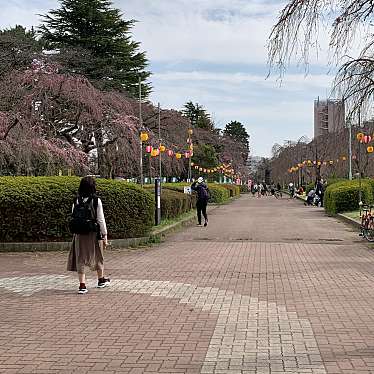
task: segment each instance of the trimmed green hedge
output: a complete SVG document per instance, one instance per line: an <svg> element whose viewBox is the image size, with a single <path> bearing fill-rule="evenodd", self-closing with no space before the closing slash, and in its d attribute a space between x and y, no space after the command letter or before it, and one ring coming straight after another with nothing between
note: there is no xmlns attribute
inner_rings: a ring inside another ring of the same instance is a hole
<svg viewBox="0 0 374 374"><path fill-rule="evenodd" d="M230 191L226 188L218 184L211 184L207 187L209 187L210 194L210 198L209 202L212 203L217 203L217 204L226 202L230 197Z"/></svg>
<svg viewBox="0 0 374 374"><path fill-rule="evenodd" d="M179 216L184 213L188 212L196 206L196 201L190 195L164 188L162 191L161 206L161 213L163 219L174 218Z"/></svg>
<svg viewBox="0 0 374 374"><path fill-rule="evenodd" d="M231 185L217 184L210 183L208 186L210 193L211 197L210 198L209 203L217 203L217 204L226 202L231 196L237 196L240 192L240 187L235 185ZM184 187L191 185L187 183L166 183L162 185L163 190L171 190L179 192L184 195ZM196 194L192 194L192 204L194 208L196 204ZM145 185L144 188L149 189L154 189L154 185Z"/></svg>
<svg viewBox="0 0 374 374"><path fill-rule="evenodd" d="M182 214L188 212L196 206L196 197L193 195L184 194L183 186L164 184L162 185L161 202L161 215L162 219L166 219L173 218L177 217ZM154 199L154 185L145 185L144 188L148 191L153 194Z"/></svg>
<svg viewBox="0 0 374 374"><path fill-rule="evenodd" d="M226 202L230 197L230 193L229 189L224 187L224 185L210 183L212 184L208 184L208 186L210 193L210 198L209 203L217 203L217 204ZM184 187L186 186L190 186L190 184L184 183L168 183L163 185L164 187L165 188L183 192ZM194 194L192 194L192 196L197 196Z"/></svg>
<svg viewBox="0 0 374 374"><path fill-rule="evenodd" d="M334 214L342 212L358 210L359 206L359 180L354 180L352 181L345 181L337 182L333 184L328 186L325 192L324 201L325 210L329 213ZM362 200L364 204L371 204L373 201L373 194L374 182L370 180L362 180Z"/></svg>
<svg viewBox="0 0 374 374"><path fill-rule="evenodd" d="M231 197L235 197L240 195L240 186L232 184L222 184L221 186L229 190L230 196Z"/></svg>
<svg viewBox="0 0 374 374"><path fill-rule="evenodd" d="M68 228L68 220L70 216L74 198L81 179L77 177L0 177L0 241L6 242L25 241L60 241L72 238ZM152 195L146 192L137 186L120 181L97 179L97 185L98 195L102 200L110 238L125 238L145 236L153 226L154 220L154 203Z"/></svg>

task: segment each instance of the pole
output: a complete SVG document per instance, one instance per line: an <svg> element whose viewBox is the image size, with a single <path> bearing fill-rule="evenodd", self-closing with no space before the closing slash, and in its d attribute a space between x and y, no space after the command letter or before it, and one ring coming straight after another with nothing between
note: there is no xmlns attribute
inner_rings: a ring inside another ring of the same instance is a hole
<svg viewBox="0 0 374 374"><path fill-rule="evenodd" d="M161 118L160 103L158 103L158 126L159 144L160 145L159 148L160 152L159 153L159 176L160 182L161 184L162 176L162 156L161 147L162 143L161 134Z"/></svg>
<svg viewBox="0 0 374 374"><path fill-rule="evenodd" d="M359 215L361 218L361 208L363 203L362 202L362 190L361 171L361 141L360 139L359 144L358 166L359 176ZM359 125L360 130L361 128L361 108L359 108L358 119Z"/></svg>
<svg viewBox="0 0 374 374"><path fill-rule="evenodd" d="M352 180L352 124L350 119L348 119L348 123L349 137L349 180Z"/></svg>
<svg viewBox="0 0 374 374"><path fill-rule="evenodd" d="M138 80L139 86L139 116L140 126L140 130L141 132L143 128L142 109L142 101L141 78L139 74L139 82ZM141 138L140 140L140 183L142 187L143 185L143 146Z"/></svg>

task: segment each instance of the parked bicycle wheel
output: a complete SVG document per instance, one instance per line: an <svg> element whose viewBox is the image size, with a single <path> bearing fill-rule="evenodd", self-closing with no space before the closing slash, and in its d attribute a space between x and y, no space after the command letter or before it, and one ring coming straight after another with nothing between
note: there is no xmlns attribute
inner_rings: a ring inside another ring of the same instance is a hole
<svg viewBox="0 0 374 374"><path fill-rule="evenodd" d="M374 242L374 224L373 217L370 217L370 218L366 220L365 229L364 227L363 233L364 237L370 242Z"/></svg>

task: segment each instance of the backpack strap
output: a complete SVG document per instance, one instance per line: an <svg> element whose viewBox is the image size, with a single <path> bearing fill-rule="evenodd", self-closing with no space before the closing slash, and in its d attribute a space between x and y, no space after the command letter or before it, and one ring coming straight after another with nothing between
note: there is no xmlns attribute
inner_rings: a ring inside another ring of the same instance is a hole
<svg viewBox="0 0 374 374"><path fill-rule="evenodd" d="M99 196L95 195L93 197L93 203L94 213L95 219L97 219L97 215L98 201L98 197Z"/></svg>

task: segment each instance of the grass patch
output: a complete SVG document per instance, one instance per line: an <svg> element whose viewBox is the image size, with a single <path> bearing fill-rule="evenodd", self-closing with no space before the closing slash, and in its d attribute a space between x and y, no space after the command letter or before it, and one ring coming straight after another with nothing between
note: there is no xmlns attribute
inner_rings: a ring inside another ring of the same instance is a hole
<svg viewBox="0 0 374 374"><path fill-rule="evenodd" d="M355 210L357 211L345 212L342 214L352 219L354 219L360 221L360 212L359 210Z"/></svg>

